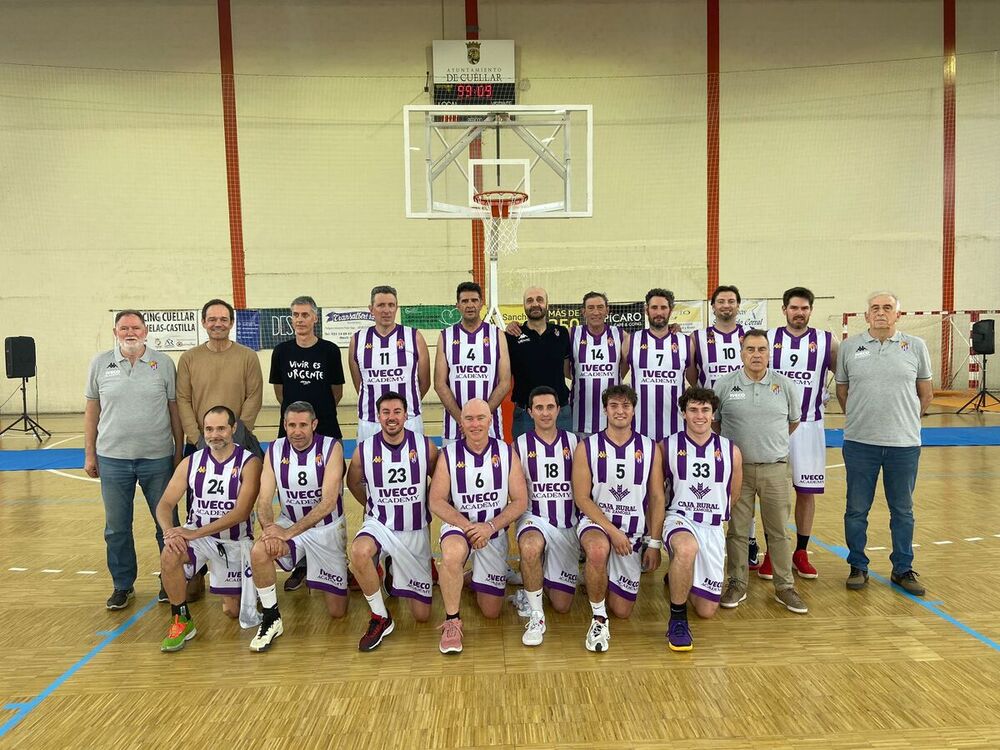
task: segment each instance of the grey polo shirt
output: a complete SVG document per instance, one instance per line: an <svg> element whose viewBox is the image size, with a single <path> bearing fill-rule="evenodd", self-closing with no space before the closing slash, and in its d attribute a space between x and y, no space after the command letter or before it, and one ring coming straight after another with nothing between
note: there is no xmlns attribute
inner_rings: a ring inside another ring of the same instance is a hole
<svg viewBox="0 0 1000 750"><path fill-rule="evenodd" d="M848 338L841 344L836 373L836 383L849 386L846 405L845 440L889 447L911 447L920 445L920 404L916 389L917 380L929 380L932 376L930 357L925 343L921 338L898 332L881 343L866 331Z"/></svg>
<svg viewBox="0 0 1000 750"><path fill-rule="evenodd" d="M787 461L789 450L789 424L800 422L801 395L797 384L769 367L761 381L751 380L742 367L719 378L713 389L721 401L716 418L721 424L721 434L730 439L739 447L745 463L774 463Z"/></svg>
<svg viewBox="0 0 1000 750"><path fill-rule="evenodd" d="M134 366L122 355L117 344L114 349L97 354L91 362L85 394L87 399L99 401L101 409L98 425L96 450L99 456L122 459L154 459L173 455L174 449L167 401L176 401L175 385L176 375L175 365L169 357L148 347Z"/></svg>

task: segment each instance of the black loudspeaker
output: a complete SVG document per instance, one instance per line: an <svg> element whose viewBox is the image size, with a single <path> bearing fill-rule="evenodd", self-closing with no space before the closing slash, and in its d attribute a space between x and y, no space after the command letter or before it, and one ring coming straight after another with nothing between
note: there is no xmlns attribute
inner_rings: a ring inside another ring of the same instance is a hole
<svg viewBox="0 0 1000 750"><path fill-rule="evenodd" d="M30 378L36 375L36 356L34 339L26 336L18 336L5 338L5 352L6 378Z"/></svg>
<svg viewBox="0 0 1000 750"><path fill-rule="evenodd" d="M972 332L971 345L974 353L980 355L993 355L995 352L995 322L992 318L975 322L972 326Z"/></svg>

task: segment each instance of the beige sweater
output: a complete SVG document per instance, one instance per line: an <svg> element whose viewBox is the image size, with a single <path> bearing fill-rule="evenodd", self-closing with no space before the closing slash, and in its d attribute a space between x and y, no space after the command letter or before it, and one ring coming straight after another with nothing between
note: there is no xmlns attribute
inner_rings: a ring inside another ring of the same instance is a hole
<svg viewBox="0 0 1000 750"><path fill-rule="evenodd" d="M184 352L178 361L176 390L179 411L187 442L196 444L200 436L204 413L213 406L222 405L231 408L248 429L252 430L262 404L262 372L257 354L249 348L235 342L224 352L214 352L204 344Z"/></svg>

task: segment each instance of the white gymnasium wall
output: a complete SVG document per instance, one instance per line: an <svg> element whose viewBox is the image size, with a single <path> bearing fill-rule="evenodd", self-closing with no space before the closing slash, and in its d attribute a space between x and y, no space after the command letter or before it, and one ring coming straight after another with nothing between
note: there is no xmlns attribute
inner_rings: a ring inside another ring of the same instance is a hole
<svg viewBox="0 0 1000 750"><path fill-rule="evenodd" d="M0 336L33 335L38 342L42 410L79 411L86 364L93 351L110 344L108 308L128 306L193 307L213 295L232 297L215 1L42 3L0 2L0 114L3 199L0 203ZM939 0L848 2L723 2L721 14L721 280L738 283L747 296L777 297L786 287L803 282L828 299L816 306L820 318L859 308L869 288L896 287L909 310L941 305L941 5ZM468 223L406 221L402 209L401 106L429 100L423 92L430 40L465 36L462 0L406 0L269 3L232 3L248 302L253 307L277 306L304 292L329 305L363 304L374 283L394 282L404 304L446 302L471 267ZM705 285L705 3L480 0L481 37L516 39L522 103L593 103L595 112L595 218L522 224L522 253L507 265L504 301L516 301L525 282L546 283L553 299L572 299L593 286L619 298L637 298L651 285L671 286L681 298L701 296ZM957 306L995 307L1000 258L998 215L1000 104L1000 5L958 0Z"/></svg>

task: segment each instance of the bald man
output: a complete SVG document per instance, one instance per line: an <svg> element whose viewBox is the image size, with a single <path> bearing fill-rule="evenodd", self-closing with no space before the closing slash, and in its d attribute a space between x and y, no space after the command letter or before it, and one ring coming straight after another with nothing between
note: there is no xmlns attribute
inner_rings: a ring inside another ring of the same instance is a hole
<svg viewBox="0 0 1000 750"><path fill-rule="evenodd" d="M462 437L441 450L429 490L429 503L432 513L441 519L440 541L442 562L439 572L439 583L446 614L439 649L444 654L462 652L462 623L459 610L466 562L472 558L472 588L476 593L478 607L485 617L495 620L500 614L505 594L508 547L507 527L516 521L527 509L527 486L518 456L508 444L489 435L492 413L487 401L473 398L463 406L461 414Z"/></svg>
<svg viewBox="0 0 1000 750"><path fill-rule="evenodd" d="M566 383L570 353L570 340L567 328L548 321L548 294L542 287L530 287L524 291L523 302L526 320L523 325L513 322L508 325L506 332L514 384L512 398L515 405L513 423L513 435L514 439L534 428L533 421L528 411L528 395L538 386L548 386L555 391L560 409L556 425L557 429L571 431L572 426L569 393Z"/></svg>

